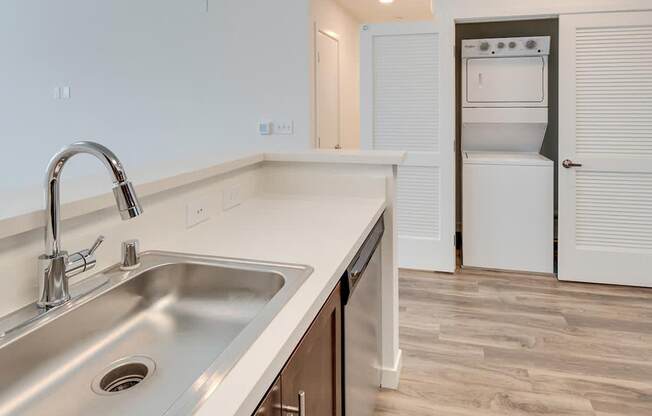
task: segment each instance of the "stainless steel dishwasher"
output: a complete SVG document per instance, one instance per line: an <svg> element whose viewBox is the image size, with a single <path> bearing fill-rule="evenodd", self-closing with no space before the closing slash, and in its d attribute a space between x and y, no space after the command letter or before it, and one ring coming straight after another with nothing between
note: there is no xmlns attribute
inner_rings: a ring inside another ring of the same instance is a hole
<svg viewBox="0 0 652 416"><path fill-rule="evenodd" d="M372 416L381 381L380 361L381 307L381 241L384 230L384 224L382 216L367 238L343 277L344 327L344 367L343 376L344 394L343 403L345 416Z"/></svg>

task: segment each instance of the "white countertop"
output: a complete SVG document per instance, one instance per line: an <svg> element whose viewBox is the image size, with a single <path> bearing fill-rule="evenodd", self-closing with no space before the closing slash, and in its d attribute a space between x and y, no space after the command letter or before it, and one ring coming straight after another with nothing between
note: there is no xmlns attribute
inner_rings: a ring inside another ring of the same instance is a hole
<svg viewBox="0 0 652 416"><path fill-rule="evenodd" d="M268 327L228 374L196 414L210 416L250 416L333 289L365 238L382 214L386 204L385 200L378 198L275 196L256 197L212 220L187 231L183 236L161 242L159 248L163 250L191 252L201 254L310 265L315 271L274 319Z"/></svg>

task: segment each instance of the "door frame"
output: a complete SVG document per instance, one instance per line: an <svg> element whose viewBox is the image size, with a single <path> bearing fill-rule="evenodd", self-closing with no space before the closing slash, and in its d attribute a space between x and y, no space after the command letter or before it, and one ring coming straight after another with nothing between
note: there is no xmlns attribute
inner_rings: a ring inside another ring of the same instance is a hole
<svg viewBox="0 0 652 416"><path fill-rule="evenodd" d="M363 25L361 31L360 60L360 143L361 149L373 150L374 128L374 89L373 40L374 36L393 35L437 33L439 46L439 83L438 87L439 115L439 152L418 152L424 154L406 156L403 166L422 166L426 159L439 158L440 180L440 234L442 253L433 253L438 271L453 273L456 269L456 217L455 206L456 202L455 187L455 93L454 82L441 82L455 78L454 43L454 31L444 24L433 21L422 22L404 22ZM414 267L420 269L431 270L431 267ZM398 252L401 248L399 243Z"/></svg>
<svg viewBox="0 0 652 416"><path fill-rule="evenodd" d="M318 36L321 34L335 41L337 45L337 142L341 148L341 60L341 53L340 42L337 36L331 31L321 28L316 21L313 26L313 37L314 41L312 62L313 68L313 106L314 110L313 137L313 147L320 150L320 144L318 132L319 127L318 106L319 99L317 86L318 80L318 60L319 56L318 45Z"/></svg>

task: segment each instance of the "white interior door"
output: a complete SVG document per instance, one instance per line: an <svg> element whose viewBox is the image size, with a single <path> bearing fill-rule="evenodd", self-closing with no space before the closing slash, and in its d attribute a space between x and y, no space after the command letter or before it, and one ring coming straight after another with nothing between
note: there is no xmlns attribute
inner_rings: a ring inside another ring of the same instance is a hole
<svg viewBox="0 0 652 416"><path fill-rule="evenodd" d="M562 16L560 20L560 160L569 160L582 166L559 168L559 279L652 287L652 12L634 12Z"/></svg>
<svg viewBox="0 0 652 416"><path fill-rule="evenodd" d="M331 149L340 148L339 103L339 45L337 39L317 30L316 49L316 118L317 140L320 149Z"/></svg>
<svg viewBox="0 0 652 416"><path fill-rule="evenodd" d="M363 148L383 150L399 150L407 152L406 161L398 169L396 218L398 225L398 255L400 267L426 270L455 271L454 229L454 164L452 118L449 113L443 113L439 103L449 101L453 91L440 83L441 72L452 68L452 55L449 44L442 36L434 22L367 25L363 28L361 40L361 143ZM448 56L442 62L440 50L449 50Z"/></svg>

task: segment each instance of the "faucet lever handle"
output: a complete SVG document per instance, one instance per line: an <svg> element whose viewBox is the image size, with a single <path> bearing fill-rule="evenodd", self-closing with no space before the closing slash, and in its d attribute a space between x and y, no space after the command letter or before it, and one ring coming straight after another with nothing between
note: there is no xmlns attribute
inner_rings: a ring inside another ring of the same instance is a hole
<svg viewBox="0 0 652 416"><path fill-rule="evenodd" d="M90 255L93 255L96 250L100 247L103 242L104 242L105 238L103 235L100 235L96 240L88 251L89 256Z"/></svg>
<svg viewBox="0 0 652 416"><path fill-rule="evenodd" d="M104 241L105 237L100 235L93 244L90 249L85 249L72 254L68 258L68 262L66 266L65 275L68 278L72 277L94 268L96 264L95 252Z"/></svg>

